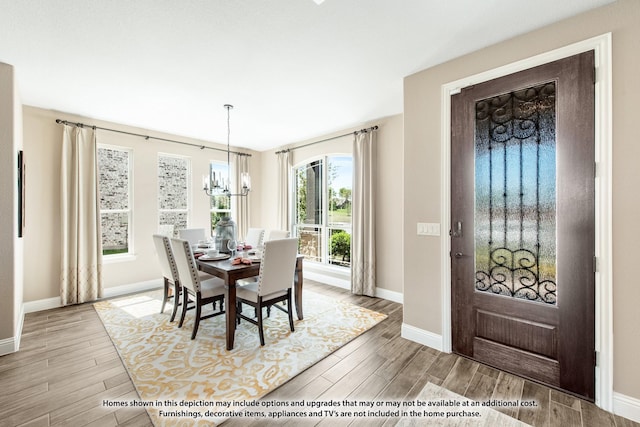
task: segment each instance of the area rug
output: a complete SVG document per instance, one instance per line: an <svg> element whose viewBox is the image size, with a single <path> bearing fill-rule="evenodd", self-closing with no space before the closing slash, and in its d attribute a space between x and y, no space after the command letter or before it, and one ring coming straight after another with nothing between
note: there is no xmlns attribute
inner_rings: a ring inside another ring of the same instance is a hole
<svg viewBox="0 0 640 427"><path fill-rule="evenodd" d="M304 293L304 320L295 320L295 332L290 332L287 315L279 310L272 310L270 316L264 320L265 346L260 346L257 327L245 321L237 326L233 351L226 351L224 315L201 321L196 340L190 339L193 323L193 311L188 312L183 328L177 328L177 322L169 322L171 304L167 305L164 314L159 313L162 296L161 290L94 303L94 307L118 351L142 401L106 401L103 405L128 407L144 406L155 426L214 426L235 415L240 415L260 398L386 318L386 315L308 291Z"/></svg>
<svg viewBox="0 0 640 427"><path fill-rule="evenodd" d="M498 426L505 427L524 427L529 425L495 410L488 406L482 406L483 402L476 402L432 383L428 383L414 400L415 404L407 407L402 411L408 414L397 423L396 427L440 426L455 427L471 426L488 427Z"/></svg>

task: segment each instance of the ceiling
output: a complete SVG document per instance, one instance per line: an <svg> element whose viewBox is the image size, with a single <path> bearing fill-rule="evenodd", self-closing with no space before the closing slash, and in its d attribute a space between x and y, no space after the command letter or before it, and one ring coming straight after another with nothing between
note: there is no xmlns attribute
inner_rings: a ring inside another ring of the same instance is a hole
<svg viewBox="0 0 640 427"><path fill-rule="evenodd" d="M403 112L402 80L405 76L481 48L607 3L613 0L271 0L0 0L0 61L14 66L23 104L209 141L227 143L225 103L234 104L231 114L231 145L260 151L318 137Z"/></svg>

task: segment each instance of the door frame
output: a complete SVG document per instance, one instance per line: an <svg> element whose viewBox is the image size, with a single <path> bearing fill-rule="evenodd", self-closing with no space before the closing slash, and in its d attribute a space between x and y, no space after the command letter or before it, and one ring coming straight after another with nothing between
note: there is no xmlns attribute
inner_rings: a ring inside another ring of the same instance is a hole
<svg viewBox="0 0 640 427"><path fill-rule="evenodd" d="M595 202L595 245L597 257L595 279L595 342L597 357L595 372L595 384L596 406L609 411L613 411L613 340L612 277L612 83L611 32L557 49L477 74L444 84L441 88L441 230L450 230L451 194L450 174L451 170L451 96L459 92L462 88L521 71L594 49L596 71L595 94L595 153L596 165ZM442 282L442 351L452 353L451 299L451 273L450 240L447 232L441 234Z"/></svg>

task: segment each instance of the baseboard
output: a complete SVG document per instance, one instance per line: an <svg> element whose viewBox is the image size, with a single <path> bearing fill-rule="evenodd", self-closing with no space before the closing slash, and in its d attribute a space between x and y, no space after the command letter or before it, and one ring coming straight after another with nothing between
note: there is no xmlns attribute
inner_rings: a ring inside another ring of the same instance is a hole
<svg viewBox="0 0 640 427"><path fill-rule="evenodd" d="M377 289L376 287L376 297L395 302L402 304L403 304L403 294L398 292L392 291L378 287Z"/></svg>
<svg viewBox="0 0 640 427"><path fill-rule="evenodd" d="M350 289L351 285L350 280L343 279L313 271L304 270L304 278L344 289Z"/></svg>
<svg viewBox="0 0 640 427"><path fill-rule="evenodd" d="M146 291L163 287L163 283L162 279L155 279L147 281L141 282L124 285L106 288L103 291L103 298L111 298L123 295Z"/></svg>
<svg viewBox="0 0 640 427"><path fill-rule="evenodd" d="M155 279L153 280L106 288L103 291L103 298L110 298L128 294L160 288L164 285L161 279ZM31 301L23 303L23 309L24 313L28 313L46 310L61 307L60 297L55 297L39 300ZM2 343L0 340L0 346Z"/></svg>
<svg viewBox="0 0 640 427"><path fill-rule="evenodd" d="M304 278L325 284L348 290L351 290L351 283L350 279L343 279L325 274L315 271L310 271L304 270ZM381 288L376 288L376 297L403 304L403 294L398 292L388 290Z"/></svg>
<svg viewBox="0 0 640 427"><path fill-rule="evenodd" d="M0 341L0 356L16 352L17 351L16 338L17 337L11 337L1 340Z"/></svg>
<svg viewBox="0 0 640 427"><path fill-rule="evenodd" d="M60 297L53 297L55 298L50 298L32 301L24 302L23 305L23 309L25 313L37 312L60 307L62 306L60 299Z"/></svg>
<svg viewBox="0 0 640 427"><path fill-rule="evenodd" d="M406 339L410 340L429 347L435 349L439 351L443 351L443 340L442 336L428 331L423 330L413 326L403 323L401 330L401 336Z"/></svg>
<svg viewBox="0 0 640 427"><path fill-rule="evenodd" d="M20 346L20 342L24 321L24 308L22 307L18 318L18 322L16 330L13 337L8 338L0 340L0 356L13 353L18 351Z"/></svg>
<svg viewBox="0 0 640 427"><path fill-rule="evenodd" d="M613 392L613 412L617 415L634 421L640 423L640 399L635 398L624 395L619 393Z"/></svg>

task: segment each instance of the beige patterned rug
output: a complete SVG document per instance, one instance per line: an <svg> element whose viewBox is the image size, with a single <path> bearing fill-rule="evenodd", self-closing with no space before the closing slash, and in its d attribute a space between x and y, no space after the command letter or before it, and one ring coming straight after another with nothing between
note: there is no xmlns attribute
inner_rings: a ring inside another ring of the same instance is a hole
<svg viewBox="0 0 640 427"><path fill-rule="evenodd" d="M159 313L163 293L159 290L126 297L98 302L94 306L119 353L141 398L141 402L125 401L108 402L109 406L117 405L130 407L142 403L156 426L208 426L217 425L241 409L242 405L260 398L386 318L386 315L307 291L304 295L304 321L295 320L295 333L290 331L286 314L276 309L264 323L266 345L261 348L256 326L243 321L236 330L235 347L232 351L226 351L224 315L201 321L196 340L190 339L193 323L193 311L188 312L183 328L177 328L177 322L169 322L171 304L166 307L164 315Z"/></svg>

